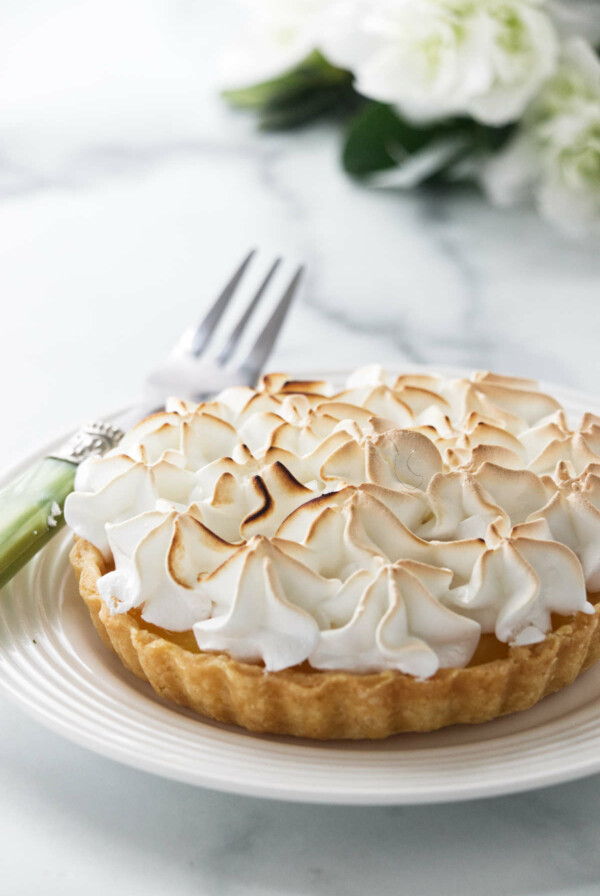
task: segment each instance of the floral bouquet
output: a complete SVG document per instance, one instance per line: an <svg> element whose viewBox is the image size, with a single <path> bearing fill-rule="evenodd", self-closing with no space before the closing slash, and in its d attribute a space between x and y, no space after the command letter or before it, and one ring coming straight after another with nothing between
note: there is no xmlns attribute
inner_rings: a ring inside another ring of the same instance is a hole
<svg viewBox="0 0 600 896"><path fill-rule="evenodd" d="M223 92L230 104L256 112L262 129L295 127L325 113L349 116L342 159L346 172L374 186L414 187L425 182L477 181L494 203L507 204L533 197L541 213L568 233L577 236L600 231L600 62L594 48L600 40L600 0L244 0L254 12L248 28L226 59L227 79L236 86Z"/></svg>

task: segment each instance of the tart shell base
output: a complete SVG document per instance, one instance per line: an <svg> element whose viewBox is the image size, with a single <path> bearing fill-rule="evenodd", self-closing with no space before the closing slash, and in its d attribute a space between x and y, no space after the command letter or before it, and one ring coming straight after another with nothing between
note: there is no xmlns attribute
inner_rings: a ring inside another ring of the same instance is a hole
<svg viewBox="0 0 600 896"><path fill-rule="evenodd" d="M123 664L140 678L149 682L158 695L217 721L239 725L252 731L319 739L378 739L402 732L425 732L456 724L482 723L506 714L530 708L545 697L567 686L600 658L600 603L592 615L579 614L550 634L539 644L509 649L507 657L471 667L439 670L431 679L419 680L396 671L366 674L293 668L273 673L222 654L195 653L143 627L129 614L111 615L97 592L97 579L109 570L106 560L91 543L78 538L71 553L71 562L79 577L79 589L102 641L117 653Z"/></svg>

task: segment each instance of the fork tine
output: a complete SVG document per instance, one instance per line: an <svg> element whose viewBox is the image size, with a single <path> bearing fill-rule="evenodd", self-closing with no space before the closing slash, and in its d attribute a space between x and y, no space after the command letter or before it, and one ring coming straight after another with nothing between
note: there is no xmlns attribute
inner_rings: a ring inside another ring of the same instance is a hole
<svg viewBox="0 0 600 896"><path fill-rule="evenodd" d="M249 263L255 254L257 249L252 249L244 259L204 318L198 326L192 336L189 349L192 354L196 356L200 355L206 346L221 317L226 309Z"/></svg>
<svg viewBox="0 0 600 896"><path fill-rule="evenodd" d="M225 345L217 357L217 362L221 364L227 363L240 339L253 313L262 297L274 274L281 262L281 258L277 258L271 267L242 316L229 337Z"/></svg>
<svg viewBox="0 0 600 896"><path fill-rule="evenodd" d="M272 313L266 325L243 362L241 366L253 380L257 377L272 349L296 292L304 271L303 264L297 270L280 301Z"/></svg>

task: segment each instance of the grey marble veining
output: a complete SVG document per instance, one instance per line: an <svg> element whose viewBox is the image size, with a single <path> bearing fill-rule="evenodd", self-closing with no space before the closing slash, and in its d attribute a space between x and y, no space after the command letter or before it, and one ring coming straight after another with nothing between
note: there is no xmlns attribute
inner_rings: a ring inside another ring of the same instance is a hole
<svg viewBox="0 0 600 896"><path fill-rule="evenodd" d="M272 358L272 367L355 365L368 362L456 364L535 376L597 393L600 255L592 246L566 242L530 210L494 211L472 190L407 194L367 191L339 171L340 128L327 122L290 134L258 135L247 117L230 112L218 100L213 76L217 55L238 17L233 3L199 4L190 0L87 0L5 1L0 12L0 50L5 70L0 93L0 260L4 325L0 330L0 369L4 410L0 462L9 464L81 419L123 404L134 396L143 372L205 306L236 259L252 244L308 262L306 286ZM387 809L289 805L218 794L151 777L100 758L56 737L0 697L0 892L18 896L34 894L190 894L322 896L405 893L456 896L595 896L600 890L600 776L528 794L454 805Z"/></svg>

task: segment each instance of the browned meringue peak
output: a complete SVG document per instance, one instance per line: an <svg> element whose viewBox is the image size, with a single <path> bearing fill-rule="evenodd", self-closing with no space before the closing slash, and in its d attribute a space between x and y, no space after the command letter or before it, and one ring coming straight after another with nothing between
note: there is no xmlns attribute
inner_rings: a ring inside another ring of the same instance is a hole
<svg viewBox="0 0 600 896"><path fill-rule="evenodd" d="M567 466L571 477L582 475L589 466L600 463L600 457L594 452L589 449L581 435L577 434L561 441L556 440L550 443L536 459L529 464L528 468L540 475L546 474L554 476L558 475L558 468L561 463Z"/></svg>
<svg viewBox="0 0 600 896"><path fill-rule="evenodd" d="M358 496L363 495L383 505L406 527L412 531L420 526L431 513L424 493L417 489L405 488L401 490L393 490L372 484L364 484L359 487L347 486L338 491L330 491L305 503L287 517L277 532L277 536L300 544L313 537L313 533L320 524L322 511L335 507L349 506L351 499L359 500Z"/></svg>
<svg viewBox="0 0 600 896"><path fill-rule="evenodd" d="M593 450L600 449L600 416L594 414L590 412L586 412L582 417L579 428L579 432L583 435L590 446Z"/></svg>
<svg viewBox="0 0 600 896"><path fill-rule="evenodd" d="M279 529L276 540L282 550L309 566L317 573L327 578L335 578L345 581L358 570L378 570L386 559L379 545L372 541L361 525L361 511L357 505L362 500L364 509L365 500L356 489L346 489L340 493L325 496L299 508L296 512L291 514ZM297 514L301 513L308 528L302 541L297 538L298 526L303 524L296 518ZM393 515L388 515L392 525L400 525ZM389 514L383 505L379 505L380 514ZM344 496L341 501L338 496Z"/></svg>
<svg viewBox="0 0 600 896"><path fill-rule="evenodd" d="M582 475L572 478L567 463L560 463L557 469L557 485L548 477L544 477L545 483L554 485L554 489L546 505L530 515L528 525L543 525L538 537L558 541L567 546L577 555L583 569L587 590L592 593L600 592L600 464L590 465Z"/></svg>
<svg viewBox="0 0 600 896"><path fill-rule="evenodd" d="M523 522L528 516L544 507L555 490L534 474L525 470L514 471L490 464L485 464L474 474L464 471L439 474L434 475L424 493L414 489L397 491L373 485L362 485L359 489L378 499L418 537L430 541L457 541L476 538L486 538L489 527L494 525L507 535L514 526Z"/></svg>
<svg viewBox="0 0 600 896"><path fill-rule="evenodd" d="M295 379L284 373L269 373L262 376L257 387L259 391L264 391L272 393L287 393L311 395L316 395L324 398L332 395L334 391L331 385L325 380L309 380Z"/></svg>
<svg viewBox="0 0 600 896"><path fill-rule="evenodd" d="M372 376L377 376L377 369L381 378L379 381L388 383L395 389L399 389L406 385L413 386L434 391L439 388L440 382L453 382L457 380L445 378L433 373L422 373L418 371L410 371L399 375L391 379L386 374L383 368L373 365L372 367L362 368L355 372L352 377L354 382L366 372L373 371ZM474 371L467 381L473 383L494 384L527 392L539 392L539 383L536 379L499 374L484 370Z"/></svg>
<svg viewBox="0 0 600 896"><path fill-rule="evenodd" d="M491 463L514 470L523 469L523 463L517 454L509 449L492 445L479 445L473 448L462 451L456 451L449 447L444 454L444 459L448 467L455 469L475 470L484 463Z"/></svg>
<svg viewBox="0 0 600 896"><path fill-rule="evenodd" d="M181 447L180 440L181 417L178 413L165 411L153 414L143 419L125 434L118 447L118 453L126 455L136 460L150 463L162 458L166 451L179 451Z"/></svg>
<svg viewBox="0 0 600 896"><path fill-rule="evenodd" d="M253 453L261 453L272 447L280 447L302 455L310 453L338 428L349 430L353 425L358 433L364 428L371 429L372 413L361 408L335 403L323 403L310 406L296 402L279 406L276 413L273 409L257 411L247 415L238 428L238 437L240 442L247 445Z"/></svg>
<svg viewBox="0 0 600 896"><path fill-rule="evenodd" d="M380 499L387 490L375 492L367 487L349 487L339 492L323 496L301 507L290 515L279 528L277 537L286 541L284 550L294 556L297 545L310 550L310 566L324 576L335 576L343 580L358 569L372 567L383 559L392 562L408 559L431 565L453 569L455 583L461 583L469 578L476 559L485 549L485 542L481 539L429 542L415 535L399 518L403 502L405 516L414 518L421 499L412 493L402 494L402 501L391 497L389 503Z"/></svg>
<svg viewBox="0 0 600 896"><path fill-rule="evenodd" d="M436 432L431 434L448 467L475 469L484 462L490 462L516 470L526 468L538 474L554 474L558 463L563 460L569 463L574 475L578 475L591 463L600 462L600 426L592 414L586 415L580 426L575 430L569 429L564 411L559 411L535 426L521 432L517 438L507 431L473 415L467 420L463 431L454 431L452 436L442 440Z"/></svg>
<svg viewBox="0 0 600 896"><path fill-rule="evenodd" d="M335 396L335 401L341 404L360 407L368 411L374 416L383 417L393 421L396 427L406 427L415 423L416 419L409 405L404 402L391 388L385 385L366 386L343 390ZM432 394L431 401L438 401L440 397Z"/></svg>
<svg viewBox="0 0 600 896"><path fill-rule="evenodd" d="M320 606L339 588L340 582L325 579L279 549L277 544L259 536L246 543L222 566L202 582L202 593L212 601L214 609L212 618L199 621L192 627L200 650L225 652L237 659L248 662L264 662L266 670L275 671L301 663L309 656L318 643Z"/></svg>
<svg viewBox="0 0 600 896"><path fill-rule="evenodd" d="M304 392L281 392L259 391L242 387L238 387L226 390L218 395L214 401L206 403L202 406L204 410L232 423L239 429L252 415L263 413L274 414L289 422L299 423L303 422L312 408L325 400L326 396L308 391Z"/></svg>
<svg viewBox="0 0 600 896"><path fill-rule="evenodd" d="M512 376L513 375L499 374L491 371L483 370L479 370L473 372L470 378L473 382L488 384L495 384L509 388L519 390L526 392L540 392L538 381L532 378Z"/></svg>
<svg viewBox="0 0 600 896"><path fill-rule="evenodd" d="M310 454L322 444L335 430L339 423L338 419L324 412L319 412L312 410L304 424L293 424L279 419L279 424L269 433L268 448L279 448L298 456L304 456ZM366 411L365 413L370 419L370 415Z"/></svg>
<svg viewBox="0 0 600 896"><path fill-rule="evenodd" d="M76 534L90 541L108 558L110 552L106 531L107 522L114 523L154 509L157 501L162 500L172 504L187 506L196 483L192 473L184 469L178 464L163 460L153 464L145 464L134 460L129 456L113 454L102 458L93 458L78 468L75 484L75 491L68 496L65 508L69 524Z"/></svg>
<svg viewBox="0 0 600 896"><path fill-rule="evenodd" d="M234 428L226 422L203 411L199 411L188 419L184 420L181 433L181 451L186 459L188 468L195 470L223 456L231 454L239 441L239 436Z"/></svg>
<svg viewBox="0 0 600 896"><path fill-rule="evenodd" d="M197 512L209 528L226 540L235 541L248 538L256 534L274 535L281 522L295 509L319 494L296 480L282 463L277 462L261 468L260 474L250 474L247 478L238 480L233 472L226 470L219 476L211 496L196 502Z"/></svg>
<svg viewBox="0 0 600 896"><path fill-rule="evenodd" d="M509 538L491 526L488 540L489 546L476 561L471 579L463 585L449 590L444 600L447 605L479 623L483 632L494 632L499 641L515 645L536 643L543 640L552 627L552 613L571 615L577 612L593 613L593 606L586 601L586 589L581 565L575 554L563 544L531 537L521 537L515 530ZM527 530L532 524L527 523L517 529Z"/></svg>
<svg viewBox="0 0 600 896"><path fill-rule="evenodd" d="M600 458L596 452L600 452L600 440L597 436L598 430L590 428L585 435L560 428L556 422L564 417L564 413L560 410L556 415L545 419L537 426L520 432L518 437L496 422L473 411L460 425L450 427L431 424L411 428L432 440L440 452L447 468L476 470L481 464L489 462L515 470L528 468L540 473L551 472L562 452L570 456L571 448L576 455L579 467Z"/></svg>
<svg viewBox="0 0 600 896"><path fill-rule="evenodd" d="M420 537L430 541L457 541L472 538L485 538L489 527L494 525L510 529L511 525L509 516L500 506L491 499L482 486L475 478L467 473L455 473L435 475L428 486L426 497L431 513L428 519L422 523L416 532Z"/></svg>
<svg viewBox="0 0 600 896"><path fill-rule="evenodd" d="M576 428L570 429L565 413L561 411L520 435L520 439L527 452L528 467L540 474L555 474L557 465L561 461L568 463L573 475L580 475L589 464L600 463L600 418L588 413L584 415Z"/></svg>
<svg viewBox="0 0 600 896"><path fill-rule="evenodd" d="M464 666L471 659L480 637L479 625L451 611L438 601L408 562L383 566L373 577L365 570L357 571L322 608L331 620L331 627L321 631L319 641L309 660L314 668L329 669L350 668L363 672L392 668L420 678L428 678L441 667Z"/></svg>
<svg viewBox="0 0 600 896"><path fill-rule="evenodd" d="M452 469L460 467L472 467L477 463L483 462L481 458L492 450L501 458L514 466L523 467L525 450L519 439L496 422L473 411L464 420L461 425L452 423L449 417L430 418L429 422L409 427L410 431L419 433L433 442L440 453L446 467Z"/></svg>
<svg viewBox="0 0 600 896"><path fill-rule="evenodd" d="M328 473L324 472L329 458L353 438L345 429L330 434L309 456L301 457L279 448L268 449L262 457L254 457L246 446L237 446L232 457L226 457L205 466L195 473L196 485L190 497L201 508L202 519L222 537L235 541L256 534L274 534L281 522L295 509L318 495L326 488L333 490L346 484L346 471L342 465L336 475L335 463ZM432 444L424 437L406 432L398 432L389 444L384 443L385 436L374 437L376 444L369 453L369 469L374 480L380 484L398 485L396 475L411 476L415 483L423 484L441 463L439 456ZM434 460L435 466L426 467L428 455Z"/></svg>
<svg viewBox="0 0 600 896"><path fill-rule="evenodd" d="M261 475L266 470L276 465L284 467L289 479L295 480L300 484L322 489L325 485L320 471L327 458L352 438L346 431L340 430L327 437L309 454L301 456L281 448L270 448L263 454L254 455L246 445L237 446L231 457L222 457L196 471L197 490L194 497L205 498L212 494L219 480L225 473L229 474L238 482L242 483L255 475Z"/></svg>
<svg viewBox="0 0 600 896"><path fill-rule="evenodd" d="M344 481L354 485L371 483L390 488L399 488L403 485L425 489L434 475L443 470L442 459L436 447L428 438L417 432L395 429L383 433L346 441L323 462L320 472L323 481Z"/></svg>
<svg viewBox="0 0 600 896"><path fill-rule="evenodd" d="M341 586L321 606L321 613L327 621L327 628L337 629L345 627L354 618L360 605L365 603L365 598L374 582L382 577L389 579L390 574L401 570L419 580L427 589L428 595L437 601L438 597L434 595L436 591L443 596L449 587L452 577L451 572L411 561L399 561L393 564L386 562L367 568L357 569L342 580ZM423 578L419 577L416 570L430 570L430 575L424 574ZM380 616L384 615L384 610Z"/></svg>
<svg viewBox="0 0 600 896"><path fill-rule="evenodd" d="M450 419L452 425L462 429L466 419L473 413L486 417L515 435L560 409L560 404L553 398L540 391L535 381L476 372L470 379L446 379L432 375L410 374L390 379L382 369L368 368L357 372L349 381L349 387L353 392L355 403L361 403L361 397L369 390L388 390L403 404L407 406L413 419L412 425L425 425L433 423L439 431L439 417ZM402 421L401 425L411 425Z"/></svg>
<svg viewBox="0 0 600 896"><path fill-rule="evenodd" d="M194 588L201 577L211 573L231 556L240 546L222 539L204 525L194 504L186 512L171 511L168 516L172 523L172 535L167 556L167 567L173 579L186 588Z"/></svg>
<svg viewBox="0 0 600 896"><path fill-rule="evenodd" d="M215 401L204 403L191 412L187 403L180 405L186 416L171 413L155 417L135 428L128 440L136 457L147 462L180 450L190 468L205 467L210 461L233 454L235 444L247 444L253 454L260 456L271 448L280 448L302 458L301 468L306 468L305 458L321 448L328 437L340 432L348 433L348 439L339 438L339 447L349 442L359 443L344 447L334 459L349 475L339 474L330 464L323 474L328 480L342 478L359 483L361 462L365 469L365 481L383 482L382 475L393 475L390 459L378 464L378 443L371 437L405 427L437 444L447 469L475 469L487 461L515 469L523 467L528 452L512 432L529 432L536 442L534 429L527 429L528 421L559 407L555 401L536 390L530 381L476 373L472 379L450 380L413 374L397 378L390 386L383 371L373 369L350 378L349 388L336 394L325 383L293 380L283 374L269 375L258 391L243 387L224 390ZM291 457L286 464L295 478L304 479ZM595 420L586 420L591 437L596 438ZM399 480L415 484L409 475ZM367 436L371 441L369 446L360 442ZM513 415L508 406L524 416ZM363 452L363 461L359 459L359 447ZM310 479L318 475L315 468Z"/></svg>
<svg viewBox="0 0 600 896"><path fill-rule="evenodd" d="M296 425L286 423L282 417L270 411L264 411L252 415L239 427L238 434L240 443L246 446L252 454L257 456L265 452L273 443L273 435L283 426L289 426L293 429L297 429Z"/></svg>
<svg viewBox="0 0 600 896"><path fill-rule="evenodd" d="M196 621L209 615L212 609L211 601L202 591L198 578L210 573L235 553L238 547L221 541L190 513L148 511L107 527L108 538L115 561L115 570L102 577L98 584L99 592L112 612L124 612L136 607L142 607L142 618L151 623L175 631L188 631Z"/></svg>
<svg viewBox="0 0 600 896"><path fill-rule="evenodd" d="M395 491L372 485L361 485L360 490L369 493L383 503L417 536L425 540L453 541L474 538L488 538L489 527L493 526L505 536L516 526L522 523L532 514L544 507L557 488L551 479L543 479L528 471L520 470L516 471L486 463L474 473L459 471L435 475L425 492L410 490Z"/></svg>
<svg viewBox="0 0 600 896"><path fill-rule="evenodd" d="M532 514L544 507L557 488L551 480L542 478L530 471L521 469L513 470L503 466L487 462L480 466L472 475L472 479L476 481L493 503L502 508L507 515L512 526L520 525Z"/></svg>
<svg viewBox="0 0 600 896"><path fill-rule="evenodd" d="M304 435L303 454L312 449L324 438L333 432L343 418L338 407L323 404L323 397L318 395L255 392L242 406L233 411L231 404L226 405L221 401L205 405L204 410L218 416L234 425L237 430L239 441L248 445L252 451L262 452L270 447L285 446L296 428ZM366 422L372 416L362 409L345 409Z"/></svg>
<svg viewBox="0 0 600 896"><path fill-rule="evenodd" d="M199 579L204 586L209 586L219 577L238 578L248 564L258 561L264 570L265 563L276 565L281 583L289 593L287 598L313 613L318 620L322 618L321 607L336 591L340 585L340 581L334 577L324 577L314 572L308 564L291 556L284 548L285 544L279 539L257 535L235 548L219 567ZM214 592L209 588L216 615L225 611L231 604L231 597L236 589L218 591ZM299 556L303 558L307 557L307 552L299 549ZM303 581L297 581L299 576Z"/></svg>
<svg viewBox="0 0 600 896"><path fill-rule="evenodd" d="M165 401L165 413L171 414L176 414L183 416L196 412L201 406L197 402L187 399L171 396Z"/></svg>
<svg viewBox="0 0 600 896"><path fill-rule="evenodd" d="M493 452L513 466L523 467L525 451L518 438L492 420L474 412L468 415L460 429L454 429L443 438L437 431L432 437L446 464L452 468L460 466L474 466L484 462L483 458Z"/></svg>
<svg viewBox="0 0 600 896"><path fill-rule="evenodd" d="M271 431L269 447L279 447L290 451L295 454L304 455L311 453L328 437L338 432L346 432L351 437L357 440L364 435L376 434L397 428L394 421L373 415L371 411L355 406L338 402L332 402L318 405L310 410L304 422L299 425L281 421L281 425Z"/></svg>
<svg viewBox="0 0 600 896"><path fill-rule="evenodd" d="M142 421L126 434L119 446L119 451L145 463L154 463L163 459L172 459L177 452L185 461L185 465L188 469L193 470L232 452L241 439L234 428L224 420L206 412L201 405L182 414L171 412L154 414Z"/></svg>
<svg viewBox="0 0 600 896"><path fill-rule="evenodd" d="M507 421L516 418L530 426L561 409L561 405L555 398L540 391L536 382L486 373L475 374L470 383L467 401L475 393L480 407L473 408L482 414L496 419L504 417Z"/></svg>
<svg viewBox="0 0 600 896"><path fill-rule="evenodd" d="M540 477L546 486L547 490L554 492L557 486L564 493L569 493L575 491L586 492L590 492L589 485L593 486L595 478L600 476L600 462L590 463L581 474L574 475L570 464L566 462L559 462L556 469L554 477L550 477L546 475Z"/></svg>
<svg viewBox="0 0 600 896"><path fill-rule="evenodd" d="M268 412L276 414L284 420L294 423L302 423L307 417L311 409L322 400L323 396L308 394L294 394L257 392L238 415L238 425L243 425L248 418L258 412Z"/></svg>

